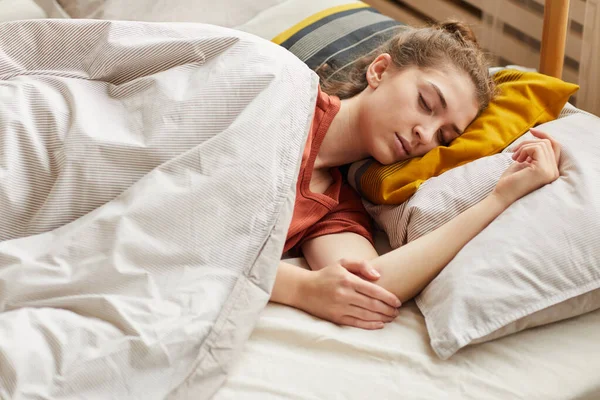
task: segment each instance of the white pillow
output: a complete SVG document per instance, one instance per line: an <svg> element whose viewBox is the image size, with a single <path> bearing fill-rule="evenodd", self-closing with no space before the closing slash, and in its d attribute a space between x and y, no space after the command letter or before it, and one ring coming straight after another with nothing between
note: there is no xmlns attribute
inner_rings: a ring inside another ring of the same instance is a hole
<svg viewBox="0 0 600 400"><path fill-rule="evenodd" d="M43 10L32 0L0 0L0 22L19 20L35 19L46 18L47 16Z"/></svg>
<svg viewBox="0 0 600 400"><path fill-rule="evenodd" d="M194 22L214 24L240 30L271 40L278 35L309 17L328 8L352 3L352 0L290 0L221 0L217 2L211 0L57 0L65 11L73 18L85 18L146 21L181 22ZM36 0L40 1L55 1L53 0Z"/></svg>
<svg viewBox="0 0 600 400"><path fill-rule="evenodd" d="M572 317L600 308L600 183L600 118L587 114L578 113L540 126L542 130L549 133L561 142L563 149L560 165L561 176L557 181L534 192L516 202L464 247L450 263L415 300L425 316L432 346L440 358L446 359L464 346L493 339L528 328ZM388 235L393 249L438 227L484 197L492 190L501 174L512 161L510 152L520 141L533 137L528 133L508 148L504 153L480 159L445 173L424 183L410 200L400 206L376 206L366 204L368 210Z"/></svg>
<svg viewBox="0 0 600 400"><path fill-rule="evenodd" d="M286 0L184 0L57 0L64 10L73 18L86 18L116 20L129 20L155 22L194 22L212 24L227 27L234 27L245 23L249 21L262 11L285 1Z"/></svg>

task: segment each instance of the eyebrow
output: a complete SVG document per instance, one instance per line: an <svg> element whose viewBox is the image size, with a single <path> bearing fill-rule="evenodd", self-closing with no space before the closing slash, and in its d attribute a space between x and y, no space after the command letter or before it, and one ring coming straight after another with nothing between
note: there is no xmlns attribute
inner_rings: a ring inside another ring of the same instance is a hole
<svg viewBox="0 0 600 400"><path fill-rule="evenodd" d="M429 82L430 86L436 91L439 97L443 108L445 109L447 108L447 104L445 98L442 93L438 86L431 82Z"/></svg>
<svg viewBox="0 0 600 400"><path fill-rule="evenodd" d="M434 90L435 90L438 95L442 105L443 109L447 109L447 103L441 91L438 86L431 82L429 82L429 83ZM458 128L455 124L452 124L452 128L458 135L459 136L463 134L463 131Z"/></svg>

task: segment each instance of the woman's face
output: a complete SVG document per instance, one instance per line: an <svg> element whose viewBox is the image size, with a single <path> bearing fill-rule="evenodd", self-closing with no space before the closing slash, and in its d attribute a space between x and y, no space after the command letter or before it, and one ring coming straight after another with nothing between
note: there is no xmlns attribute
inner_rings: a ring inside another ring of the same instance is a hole
<svg viewBox="0 0 600 400"><path fill-rule="evenodd" d="M474 85L466 73L461 73L452 68L423 70L416 67L410 67L400 71L393 67L389 55L385 54L379 56L371 65L367 72L368 87L360 94L358 123L362 141L365 145L369 154L382 164L388 164L423 155L437 146L446 146L461 134L476 116L478 111Z"/></svg>

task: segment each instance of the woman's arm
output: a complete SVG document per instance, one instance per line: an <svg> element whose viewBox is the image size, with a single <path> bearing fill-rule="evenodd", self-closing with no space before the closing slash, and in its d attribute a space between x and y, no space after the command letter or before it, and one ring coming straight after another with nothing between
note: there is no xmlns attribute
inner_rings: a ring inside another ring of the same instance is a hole
<svg viewBox="0 0 600 400"><path fill-rule="evenodd" d="M302 245L302 252L309 265L312 270L319 270L329 265L333 265L343 258L351 259L370 260L377 258L378 254L376 250L368 239L356 233L350 232L345 232L326 235L309 240Z"/></svg>
<svg viewBox="0 0 600 400"><path fill-rule="evenodd" d="M361 278L353 273L359 271L360 265L355 272L352 266L347 269L337 263L323 268L318 271L310 271L287 263L282 261L278 267L275 283L271 295L271 301L291 306L300 309L320 318L325 319L342 325L348 325L366 329L381 329L384 323L392 321L398 314L396 308L400 306L398 299L383 288Z"/></svg>
<svg viewBox="0 0 600 400"><path fill-rule="evenodd" d="M310 279L310 271L300 267L281 261L277 268L275 283L271 292L270 301L290 306L301 309L302 287L306 285Z"/></svg>
<svg viewBox="0 0 600 400"><path fill-rule="evenodd" d="M302 309L302 295L303 289L313 277L310 272L319 270L336 265L343 259L347 258L351 259L372 260L379 255L369 240L358 234L351 232L344 232L320 236L307 241L302 246L302 253L311 271L303 269L291 264L281 261L278 267L275 284L271 296L271 301ZM379 279L379 273L366 263L356 263L356 267L349 267L353 273L372 281ZM392 306L396 306L396 301L382 292L377 292L384 296L381 301L391 301Z"/></svg>
<svg viewBox="0 0 600 400"><path fill-rule="evenodd" d="M539 140L526 141L520 144L513 155L514 162L503 174L492 193L488 197L437 229L420 238L369 262L382 276L376 283L394 294L404 303L416 295L435 278L442 269L451 261L464 245L479 233L511 204L523 196L558 178L559 174L557 165L560 157L560 145L547 135L534 129L530 130ZM345 260L343 267L352 267L358 262Z"/></svg>
<svg viewBox="0 0 600 400"><path fill-rule="evenodd" d="M512 203L521 197L540 187L557 179L559 175L557 166L560 156L560 146L547 135L533 129L532 133L540 140L526 141L520 144L513 155L515 162L505 171L492 193L482 201L432 232L404 246L382 256L373 259L375 252L369 241L355 234L336 234L319 237L308 242L302 248L314 271L305 270L283 262L279 265L271 300L296 307L316 316L339 324L371 329L383 328L383 323L391 321L398 313L394 308L400 306L398 299L405 301L415 296L450 262L463 246L480 232ZM372 266L382 275L379 279L368 271ZM361 278L359 274L370 280L377 280L376 285ZM350 257L360 261L350 261Z"/></svg>
<svg viewBox="0 0 600 400"><path fill-rule="evenodd" d="M342 266L354 270L360 270L359 275L373 281L399 298L403 302L410 300L435 278L439 273L466 244L508 207L509 203L494 193L439 228L408 244L379 257L370 242L365 238L354 233L344 233L322 236L307 242L303 247L303 252L312 270L317 270L338 263ZM373 267L381 276L367 275L366 266ZM369 263L361 262L370 259Z"/></svg>
<svg viewBox="0 0 600 400"><path fill-rule="evenodd" d="M371 265L380 272L381 277L376 283L394 294L404 303L416 295L439 274L441 270L445 267L466 244L509 206L505 200L494 193L439 228L418 239L379 257L371 261Z"/></svg>

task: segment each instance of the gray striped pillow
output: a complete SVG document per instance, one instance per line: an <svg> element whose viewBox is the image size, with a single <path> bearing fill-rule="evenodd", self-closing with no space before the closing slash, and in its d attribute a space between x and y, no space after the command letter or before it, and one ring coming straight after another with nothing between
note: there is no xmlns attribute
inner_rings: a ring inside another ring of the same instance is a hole
<svg viewBox="0 0 600 400"><path fill-rule="evenodd" d="M360 59L394 36L400 29L405 29L406 25L382 14L372 7L354 7L354 2L345 6L322 11L314 16L324 15L282 42L281 46L287 49L308 65L312 69L319 72L322 79L328 79L335 76L338 72L351 67Z"/></svg>
<svg viewBox="0 0 600 400"><path fill-rule="evenodd" d="M489 340L532 327L576 316L600 307L600 187L595 180L600 174L600 118L588 114L574 112L572 107L566 107L562 114L567 117L542 125L541 129L556 137L564 145L560 166L561 176L558 180L519 200L462 249L454 259L415 300L425 317L433 348L441 358L446 359L464 346ZM398 206L378 206L366 203L367 209L389 236L391 247L396 248L433 230L484 198L494 187L501 174L512 161L509 152L522 140L532 137L527 133L503 153L477 160L425 182L410 200Z"/></svg>

